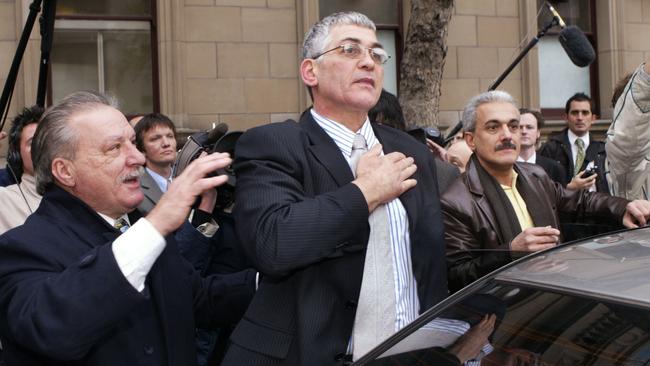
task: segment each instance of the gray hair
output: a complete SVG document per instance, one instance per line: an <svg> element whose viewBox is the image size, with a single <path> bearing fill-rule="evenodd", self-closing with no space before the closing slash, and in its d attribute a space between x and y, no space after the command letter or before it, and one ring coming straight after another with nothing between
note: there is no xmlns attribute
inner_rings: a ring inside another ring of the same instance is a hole
<svg viewBox="0 0 650 366"><path fill-rule="evenodd" d="M474 132L476 121L476 110L480 105L488 103L510 103L517 109L517 105L513 97L505 91L497 90L489 91L473 97L464 108L462 118L463 130L467 132Z"/></svg>
<svg viewBox="0 0 650 366"><path fill-rule="evenodd" d="M55 158L62 158L74 160L79 143L77 131L69 126L70 120L78 113L91 110L101 105L117 108L117 104L114 98L91 91L83 91L70 94L53 106L45 111L32 141L32 157L36 181L37 192L43 196L47 187L56 181L52 173L52 164Z"/></svg>
<svg viewBox="0 0 650 366"><path fill-rule="evenodd" d="M326 51L325 48L329 41L329 36L332 28L341 25L354 25L370 29L376 32L376 27L373 21L369 19L366 15L356 12L337 12L326 17L314 24L306 34L304 39L302 53L303 59L313 58L321 53Z"/></svg>

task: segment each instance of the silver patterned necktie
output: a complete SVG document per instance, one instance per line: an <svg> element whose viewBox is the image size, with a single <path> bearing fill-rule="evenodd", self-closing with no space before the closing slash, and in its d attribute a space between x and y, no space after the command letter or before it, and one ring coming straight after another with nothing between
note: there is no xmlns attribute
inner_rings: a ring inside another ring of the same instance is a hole
<svg viewBox="0 0 650 366"><path fill-rule="evenodd" d="M395 284L393 266L393 254L391 248L387 205L383 204L377 207L369 216L370 233L366 253L361 287L354 324L352 340L353 344L353 360L357 360L395 332L396 307L395 302ZM357 134L354 140L350 163L355 178L359 157L368 151L365 139L362 135Z"/></svg>

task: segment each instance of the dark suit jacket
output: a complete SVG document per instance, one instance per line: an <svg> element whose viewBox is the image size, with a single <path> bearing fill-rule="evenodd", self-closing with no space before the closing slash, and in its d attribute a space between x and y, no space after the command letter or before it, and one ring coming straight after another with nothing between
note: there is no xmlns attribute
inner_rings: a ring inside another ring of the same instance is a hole
<svg viewBox="0 0 650 366"><path fill-rule="evenodd" d="M334 365L343 361L352 329L360 289L369 232L367 204L359 188L354 184L351 169L335 143L318 125L307 109L298 124L292 120L251 129L241 137L236 148L235 169L238 174L235 211L236 228L245 250L255 267L263 274L262 281L248 310L231 337L232 344L223 365ZM400 151L415 158L418 169L415 176L419 184L399 197L408 213L413 272L416 279L421 313L447 296L442 220L433 157L423 144L414 143L412 137L395 129L373 124L373 128L386 153Z"/></svg>
<svg viewBox="0 0 650 366"><path fill-rule="evenodd" d="M444 216L449 284L451 290L456 291L488 273L510 262L513 258L510 251L510 244L501 236L499 228L501 224L485 194L474 161L469 161L466 172L447 189L441 200ZM537 193L542 207L528 207L528 211L537 210L536 214L546 222L552 222L553 227L560 229L559 213L566 212L576 213L583 217L601 216L611 221L621 221L628 201L601 193L582 190L568 190L550 179L543 169L535 164L523 163L516 163L515 168L521 181Z"/></svg>
<svg viewBox="0 0 650 366"><path fill-rule="evenodd" d="M536 164L542 167L550 178L554 181L560 183L564 188L570 182L565 179L567 178L563 166L558 162L554 160L538 154L536 156Z"/></svg>
<svg viewBox="0 0 650 366"><path fill-rule="evenodd" d="M159 187L151 175L145 170L140 179L140 185L145 198L138 207L138 210L146 214L153 209L153 208L161 198L163 194Z"/></svg>
<svg viewBox="0 0 650 366"><path fill-rule="evenodd" d="M547 142L541 147L538 153L538 159L540 155L556 161L564 168L564 173L567 184L573 179L574 166L571 146L568 136L568 128L566 128L558 134L551 136ZM589 162L594 161L598 168L597 171L598 176L596 182L596 188L598 192L609 193L609 189L605 174L605 164L606 154L604 142L598 141L591 138L589 145L585 153L585 158L580 171L585 169Z"/></svg>
<svg viewBox="0 0 650 366"><path fill-rule="evenodd" d="M444 193L446 190L455 180L460 174L460 171L457 166L454 165L445 161L442 161L438 159L434 159L435 165L436 166L437 182L440 194Z"/></svg>
<svg viewBox="0 0 650 366"><path fill-rule="evenodd" d="M77 198L57 187L47 191L37 211L29 217L24 225L10 231L0 237L0 319L0 329L6 365L196 365L194 334L195 323L212 326L231 323L240 317L253 294L253 272L241 272L235 275L202 279L179 254L172 237L166 238L167 245L147 276L145 289L142 293L135 290L120 271L113 255L111 242L120 234L91 209Z"/></svg>

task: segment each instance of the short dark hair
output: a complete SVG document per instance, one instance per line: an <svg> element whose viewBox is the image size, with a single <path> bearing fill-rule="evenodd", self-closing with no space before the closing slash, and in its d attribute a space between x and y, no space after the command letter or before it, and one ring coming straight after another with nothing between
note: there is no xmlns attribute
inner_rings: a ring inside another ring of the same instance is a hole
<svg viewBox="0 0 650 366"><path fill-rule="evenodd" d="M540 112L536 110L532 110L527 108L521 108L519 109L520 115L527 114L532 114L535 118L537 122L537 129L540 130L544 127L545 123L545 119L544 118Z"/></svg>
<svg viewBox="0 0 650 366"><path fill-rule="evenodd" d="M590 111L593 115L594 111L594 104L592 98L585 94L586 93L579 92L577 93L576 93L567 100L565 107L565 113L568 114L570 110L571 104L574 101L582 102L585 101L589 102L590 106Z"/></svg>
<svg viewBox="0 0 650 366"><path fill-rule="evenodd" d="M159 113L151 113L143 116L143 118L138 122L134 128L136 137L136 146L141 152L145 152L144 145L144 134L148 131L158 126L167 127L171 129L175 138L176 134L175 126L169 117Z"/></svg>
<svg viewBox="0 0 650 366"><path fill-rule="evenodd" d="M17 183L21 183L21 178L23 174L23 160L20 151L20 141L22 136L22 132L25 127L31 124L38 124L43 112L45 110L37 105L36 105L23 109L12 121L9 133L7 157L7 166L11 171L15 178Z"/></svg>
<svg viewBox="0 0 650 366"><path fill-rule="evenodd" d="M396 96L383 89L382 90L380 97L376 105L368 112L368 116L371 121L381 123L406 132L406 124L402 109Z"/></svg>

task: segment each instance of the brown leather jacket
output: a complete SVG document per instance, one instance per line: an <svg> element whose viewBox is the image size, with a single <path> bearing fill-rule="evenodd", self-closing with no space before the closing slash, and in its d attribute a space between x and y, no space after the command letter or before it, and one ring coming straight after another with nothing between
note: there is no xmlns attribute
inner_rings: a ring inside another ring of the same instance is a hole
<svg viewBox="0 0 650 366"><path fill-rule="evenodd" d="M486 197L475 166L470 159L467 171L457 178L442 196L441 200L445 227L446 251L449 287L452 293L486 274L510 262L516 254L510 252L510 243L501 239L497 224L497 219ZM521 178L533 187L535 192L539 192L543 207L527 208L544 211L553 217L547 222L553 222L553 227L559 228L558 212L576 213L578 217L607 217L621 222L628 200L600 193L581 190L568 190L550 179L542 168L534 164L516 163L515 168Z"/></svg>

